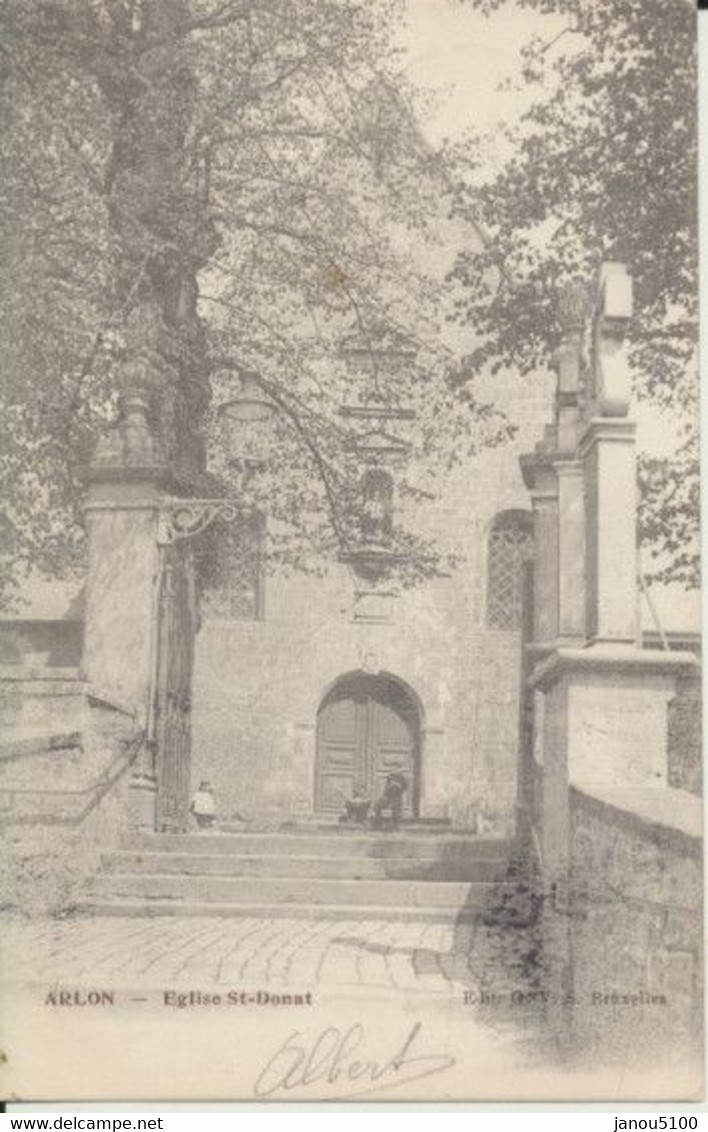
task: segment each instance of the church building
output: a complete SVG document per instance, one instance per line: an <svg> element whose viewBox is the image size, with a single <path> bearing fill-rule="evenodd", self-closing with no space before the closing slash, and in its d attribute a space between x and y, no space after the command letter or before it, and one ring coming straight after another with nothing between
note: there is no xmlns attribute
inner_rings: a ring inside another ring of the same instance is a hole
<svg viewBox="0 0 708 1132"><path fill-rule="evenodd" d="M439 820L502 834L513 830L516 799L524 593L533 546L532 513L517 458L537 441L550 414L550 381L507 377L501 388L502 408L519 430L511 443L485 451L450 472L437 496L411 506L405 520L456 564L442 575L403 586L385 561L386 533L406 505L397 492L397 474L406 459L406 411L373 404L343 408L360 419L359 459L369 528L363 549L331 564L323 577L269 572L262 553L263 529L256 523L248 540L223 540L218 585L204 595L194 658L192 780L210 780L224 814L268 819L333 818L356 785L376 798L388 773L402 772L409 783L405 807L410 818Z"/></svg>

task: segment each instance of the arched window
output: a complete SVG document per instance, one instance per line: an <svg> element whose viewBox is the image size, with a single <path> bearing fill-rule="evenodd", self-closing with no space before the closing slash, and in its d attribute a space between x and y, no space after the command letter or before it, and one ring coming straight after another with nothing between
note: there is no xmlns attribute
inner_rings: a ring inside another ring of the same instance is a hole
<svg viewBox="0 0 708 1132"><path fill-rule="evenodd" d="M380 468L371 468L362 475L360 483L361 499L361 532L365 542L381 543L390 538L393 530L393 481L389 473Z"/></svg>
<svg viewBox="0 0 708 1132"><path fill-rule="evenodd" d="M499 513L495 518L489 534L487 564L487 597L486 618L488 627L517 632L522 629L523 607L524 564L532 559L533 549L532 515L524 510L510 510Z"/></svg>

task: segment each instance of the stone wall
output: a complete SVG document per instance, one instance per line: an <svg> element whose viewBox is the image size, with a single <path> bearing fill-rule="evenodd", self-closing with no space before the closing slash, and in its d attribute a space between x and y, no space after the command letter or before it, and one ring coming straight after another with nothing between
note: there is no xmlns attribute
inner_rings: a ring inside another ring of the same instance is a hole
<svg viewBox="0 0 708 1132"><path fill-rule="evenodd" d="M585 1063L654 1064L658 1075L669 1063L695 1067L696 1083L700 1080L702 1013L702 852L700 836L662 824L643 813L620 808L571 787L569 809L571 867L567 894L559 901L557 893L547 894L546 962L550 967L556 959L570 974L555 980L555 993L565 993L566 1045L581 1054ZM548 944L551 937L565 949L565 955L554 955ZM687 808L676 798L677 813Z"/></svg>
<svg viewBox="0 0 708 1132"><path fill-rule="evenodd" d="M0 622L0 665L24 665L30 667L47 666L53 668L76 668L80 665L83 631L83 621L55 620L19 620Z"/></svg>
<svg viewBox="0 0 708 1132"><path fill-rule="evenodd" d="M264 622L205 622L197 638L193 711L193 779L210 778L216 790L222 811L250 816L265 809L287 815L311 812L314 789L317 712L326 692L340 676L361 669L389 674L411 687L421 711L422 812L425 816L510 825L515 803L520 641L517 633L489 632L471 618L470 602L459 602L464 579L428 584L426 591L398 596L391 620L381 623L358 622L352 614L352 582L344 571L325 580L293 579L269 590L269 611Z"/></svg>
<svg viewBox="0 0 708 1132"><path fill-rule="evenodd" d="M439 550L455 555L459 564L449 576L428 581L391 599L382 620L367 620L356 601L357 581L345 566L333 566L325 578L268 577L263 621L205 619L197 636L193 696L193 783L205 777L213 783L223 815L305 815L312 812L315 776L317 711L325 695L337 678L361 669L389 674L409 685L421 707L422 747L421 813L507 834L513 830L516 809L521 632L490 629L486 623L485 585L487 535L494 516L502 510L530 507L518 466L517 450L535 436L548 410L548 383L539 382L525 394L508 377L502 395L512 400L520 428L519 443L484 452L448 476L437 499L416 511L416 529L434 539Z"/></svg>
<svg viewBox="0 0 708 1132"><path fill-rule="evenodd" d="M698 795L702 793L702 691L700 671L681 676L677 681L675 696L669 705L668 726L668 782L670 786Z"/></svg>
<svg viewBox="0 0 708 1132"><path fill-rule="evenodd" d="M131 768L142 747L142 733L137 733L132 719L103 705L91 704L84 697L79 729L68 733L52 727L50 720L32 736L6 730L0 743L0 808L3 830L0 852L0 909L23 915L64 914L82 895L86 879L96 871L101 851L120 842L130 828L134 798L130 788Z"/></svg>
<svg viewBox="0 0 708 1132"><path fill-rule="evenodd" d="M78 676L78 670L67 667L41 667L36 669L20 665L0 666L0 719L5 737L11 736L18 738L25 734L36 734L50 729L56 731L68 731L82 727L86 707L85 686Z"/></svg>
<svg viewBox="0 0 708 1132"><path fill-rule="evenodd" d="M525 801L532 832L532 849L540 864L543 945L549 1027L563 1051L583 1065L622 1059L663 1065L678 1052L685 1064L697 1062L701 1053L702 915L702 812L700 799L686 789L689 775L682 773L680 790L671 765L684 767L683 753L695 739L698 675L688 656L665 655L663 675L659 653L655 672L641 672L642 653L638 652L637 669L611 679L612 658L605 674L592 668L590 651L573 656L576 665L587 659L583 671L543 682L543 663L536 669L534 742L524 754L530 763ZM668 752L666 703L680 706L683 731L668 719ZM639 710L642 696L664 706L664 711Z"/></svg>

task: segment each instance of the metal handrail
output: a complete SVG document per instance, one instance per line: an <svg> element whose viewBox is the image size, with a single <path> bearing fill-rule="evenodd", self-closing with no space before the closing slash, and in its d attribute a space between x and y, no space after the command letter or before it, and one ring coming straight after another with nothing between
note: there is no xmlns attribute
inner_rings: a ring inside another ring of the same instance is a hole
<svg viewBox="0 0 708 1132"><path fill-rule="evenodd" d="M658 633L661 644L663 650L670 651L670 645L657 611L656 606L650 593L646 578L641 568L638 571L638 579L640 590L647 603L648 608L656 629Z"/></svg>
<svg viewBox="0 0 708 1132"><path fill-rule="evenodd" d="M129 767L143 748L146 736L146 731L142 730L135 738L127 751L119 752L94 782L80 789L17 788L0 786L0 795L18 795L76 797L89 795L98 790L104 785L111 785L119 775L111 776L111 772L118 762L126 763L121 769L121 773Z"/></svg>

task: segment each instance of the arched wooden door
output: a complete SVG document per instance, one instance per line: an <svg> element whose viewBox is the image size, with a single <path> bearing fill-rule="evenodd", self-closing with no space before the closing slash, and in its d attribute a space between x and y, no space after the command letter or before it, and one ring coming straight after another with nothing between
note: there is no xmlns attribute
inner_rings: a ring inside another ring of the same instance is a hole
<svg viewBox="0 0 708 1132"><path fill-rule="evenodd" d="M386 776L393 772L404 773L409 785L404 801L404 816L411 817L418 813L420 761L420 717L415 700L405 686L390 677L357 673L342 678L327 695L318 712L315 802L317 812L331 814L342 811L344 799L350 796L354 785L360 783L373 801L381 794Z"/></svg>

